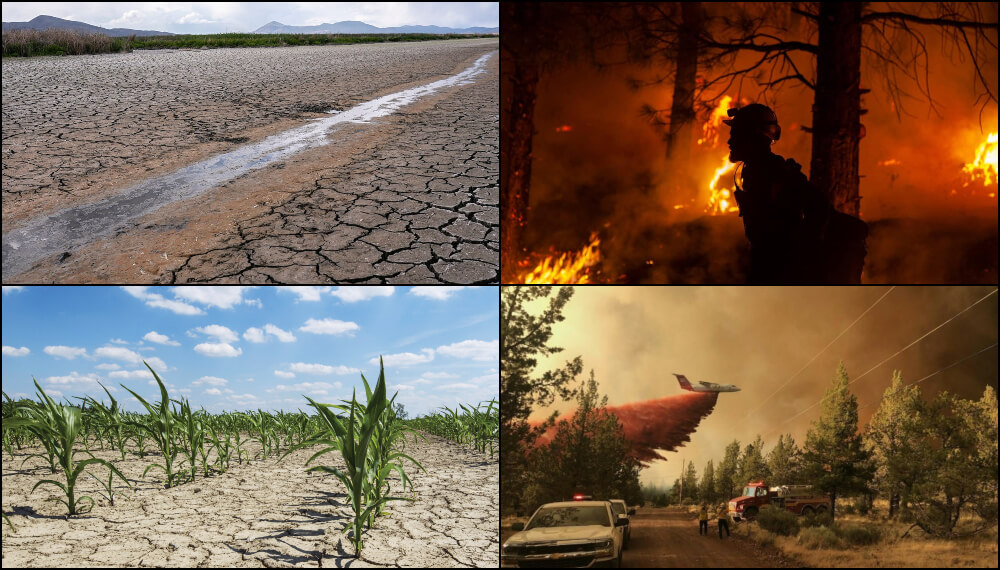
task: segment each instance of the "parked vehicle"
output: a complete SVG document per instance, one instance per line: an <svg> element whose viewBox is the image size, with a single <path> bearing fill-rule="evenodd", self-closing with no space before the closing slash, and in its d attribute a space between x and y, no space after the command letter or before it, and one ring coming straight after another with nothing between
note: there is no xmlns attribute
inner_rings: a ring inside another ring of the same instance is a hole
<svg viewBox="0 0 1000 570"><path fill-rule="evenodd" d="M526 524L516 523L511 527L519 532L508 539L501 548L501 568L572 568L621 567L624 531L628 524L627 517L618 518L613 512L611 501L587 501L579 500L544 504L538 508Z"/></svg>
<svg viewBox="0 0 1000 570"><path fill-rule="evenodd" d="M763 507L772 507L783 508L798 515L827 512L831 507L831 502L828 496L815 493L811 485L782 485L769 487L761 480L749 482L741 496L731 499L728 504L728 514L734 521L753 520Z"/></svg>

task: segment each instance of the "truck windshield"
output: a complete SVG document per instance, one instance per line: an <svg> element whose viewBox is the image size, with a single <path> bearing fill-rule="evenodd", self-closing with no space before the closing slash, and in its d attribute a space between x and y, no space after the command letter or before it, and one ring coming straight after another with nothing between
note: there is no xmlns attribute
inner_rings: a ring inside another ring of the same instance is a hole
<svg viewBox="0 0 1000 570"><path fill-rule="evenodd" d="M607 507L602 505L596 506L582 506L562 507L542 508L534 515L525 530L543 527L578 526L597 525L609 527L611 523Z"/></svg>
<svg viewBox="0 0 1000 570"><path fill-rule="evenodd" d="M749 497L754 497L756 494L756 489L758 489L758 487L754 487L748 486L744 488L744 491L742 496Z"/></svg>

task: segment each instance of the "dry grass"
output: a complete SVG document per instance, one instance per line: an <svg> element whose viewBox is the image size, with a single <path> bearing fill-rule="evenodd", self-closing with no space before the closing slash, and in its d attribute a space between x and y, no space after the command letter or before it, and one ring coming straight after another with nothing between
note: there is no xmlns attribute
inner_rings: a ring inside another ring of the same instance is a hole
<svg viewBox="0 0 1000 570"><path fill-rule="evenodd" d="M67 30L40 30L22 29L3 32L2 37L3 56L70 55L92 54L125 51L130 51L135 36L113 38L100 33L86 33Z"/></svg>
<svg viewBox="0 0 1000 570"><path fill-rule="evenodd" d="M844 515L837 518L838 525L859 527L866 524L876 524L882 529L883 538L878 543L870 545L847 545L841 541L839 548L813 548L816 544L796 536L784 537L762 530L755 524L739 524L734 532L756 542L777 547L785 554L795 558L812 567L911 567L915 568L958 567L998 567L998 535L996 529L965 538L953 540L930 538L917 529L911 530L907 536L903 537L910 525L901 523L878 521L855 515Z"/></svg>

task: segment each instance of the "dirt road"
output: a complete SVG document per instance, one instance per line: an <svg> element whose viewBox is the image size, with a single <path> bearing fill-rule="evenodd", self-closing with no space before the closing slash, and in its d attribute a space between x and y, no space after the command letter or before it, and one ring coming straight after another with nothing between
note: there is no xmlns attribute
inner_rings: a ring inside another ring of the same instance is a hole
<svg viewBox="0 0 1000 570"><path fill-rule="evenodd" d="M674 508L640 508L632 518L631 543L623 556L623 567L666 567L743 568L765 568L775 566L774 562L763 558L753 547L742 541L730 538L719 539L717 520L709 520L709 536L698 535L698 522L686 513Z"/></svg>

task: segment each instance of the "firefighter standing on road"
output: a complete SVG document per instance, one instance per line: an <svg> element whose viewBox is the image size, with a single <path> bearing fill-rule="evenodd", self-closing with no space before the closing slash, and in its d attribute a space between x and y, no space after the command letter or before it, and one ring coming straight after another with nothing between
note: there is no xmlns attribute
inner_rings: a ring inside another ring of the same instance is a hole
<svg viewBox="0 0 1000 570"><path fill-rule="evenodd" d="M728 522L728 514L725 503L720 503L717 513L718 522L719 534L720 539L722 539L722 533L724 527L728 538L730 536L730 532Z"/></svg>
<svg viewBox="0 0 1000 570"><path fill-rule="evenodd" d="M703 502L699 514L699 535L703 534L707 537L708 529L708 513L707 504Z"/></svg>

